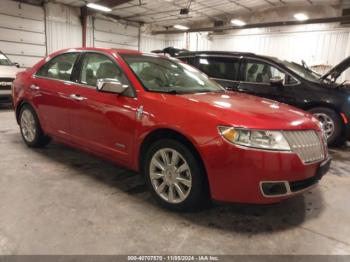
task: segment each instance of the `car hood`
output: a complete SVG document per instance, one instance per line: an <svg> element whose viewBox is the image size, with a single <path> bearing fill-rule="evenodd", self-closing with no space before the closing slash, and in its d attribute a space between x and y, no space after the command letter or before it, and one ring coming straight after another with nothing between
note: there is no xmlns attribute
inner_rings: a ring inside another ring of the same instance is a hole
<svg viewBox="0 0 350 262"><path fill-rule="evenodd" d="M181 107L190 108L200 113L216 119L218 125L229 125L237 127L241 127L258 129L281 130L319 129L318 121L312 115L293 107L274 101L236 92L227 92L223 93L205 93L189 94L173 96L176 101L170 101Z"/></svg>
<svg viewBox="0 0 350 262"><path fill-rule="evenodd" d="M348 57L332 68L326 73L323 75L322 75L321 79L325 79L329 77L330 76L335 80L337 80L342 73L347 69L350 67L350 56Z"/></svg>
<svg viewBox="0 0 350 262"><path fill-rule="evenodd" d="M0 68L0 78L15 78L17 73L22 71L25 69L21 68L17 68L16 66L5 66L1 65Z"/></svg>

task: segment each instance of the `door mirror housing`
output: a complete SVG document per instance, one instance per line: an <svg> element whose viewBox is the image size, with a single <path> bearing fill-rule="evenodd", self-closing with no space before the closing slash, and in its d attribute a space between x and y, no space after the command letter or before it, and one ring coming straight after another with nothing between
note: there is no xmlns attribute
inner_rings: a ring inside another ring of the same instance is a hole
<svg viewBox="0 0 350 262"><path fill-rule="evenodd" d="M12 63L18 68L20 68L20 64L16 62Z"/></svg>
<svg viewBox="0 0 350 262"><path fill-rule="evenodd" d="M284 80L280 77L274 77L270 79L270 83L273 85L283 86L283 84Z"/></svg>
<svg viewBox="0 0 350 262"><path fill-rule="evenodd" d="M97 91L104 92L119 94L121 94L129 88L129 86L128 85L124 85L119 81L115 79L105 78L107 79L98 79L97 82Z"/></svg>

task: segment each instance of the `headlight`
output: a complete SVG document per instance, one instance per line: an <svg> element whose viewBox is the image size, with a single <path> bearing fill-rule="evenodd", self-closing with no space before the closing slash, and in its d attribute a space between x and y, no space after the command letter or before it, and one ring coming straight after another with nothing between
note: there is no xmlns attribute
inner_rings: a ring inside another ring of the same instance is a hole
<svg viewBox="0 0 350 262"><path fill-rule="evenodd" d="M267 150L284 151L290 151L291 149L287 141L281 132L277 131L257 130L248 129L240 128L236 128L224 126L218 126L219 132L225 139L234 144L242 146L263 149Z"/></svg>

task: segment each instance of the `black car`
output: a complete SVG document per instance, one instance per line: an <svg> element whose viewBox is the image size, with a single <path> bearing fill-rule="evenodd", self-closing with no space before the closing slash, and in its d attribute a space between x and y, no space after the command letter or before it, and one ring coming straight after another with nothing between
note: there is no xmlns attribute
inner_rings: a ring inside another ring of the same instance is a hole
<svg viewBox="0 0 350 262"><path fill-rule="evenodd" d="M156 50L150 51L153 53L167 55L174 57L174 56L181 55L179 54L186 52L190 52L186 49L182 49L174 47L167 47L161 50Z"/></svg>
<svg viewBox="0 0 350 262"><path fill-rule="evenodd" d="M341 73L347 69L350 64L350 57L346 59L323 76L319 75L308 68L305 64L301 65L293 62L279 60L278 58L258 55L251 53L204 51L206 52L187 52L179 54L175 57L199 69L226 88L230 90L242 92L275 100L297 107L310 112L323 124L324 132L327 137L329 145L334 145L342 143L350 138L350 85L337 82Z"/></svg>

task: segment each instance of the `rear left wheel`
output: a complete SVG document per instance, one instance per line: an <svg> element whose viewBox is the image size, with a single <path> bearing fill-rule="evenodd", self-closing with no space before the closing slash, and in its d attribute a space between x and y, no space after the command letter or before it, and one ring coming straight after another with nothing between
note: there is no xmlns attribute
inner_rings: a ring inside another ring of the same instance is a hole
<svg viewBox="0 0 350 262"><path fill-rule="evenodd" d="M47 145L50 141L50 138L44 134L42 130L37 116L34 110L31 106L27 105L24 105L21 109L19 117L19 121L21 134L24 141L29 147L43 147Z"/></svg>

